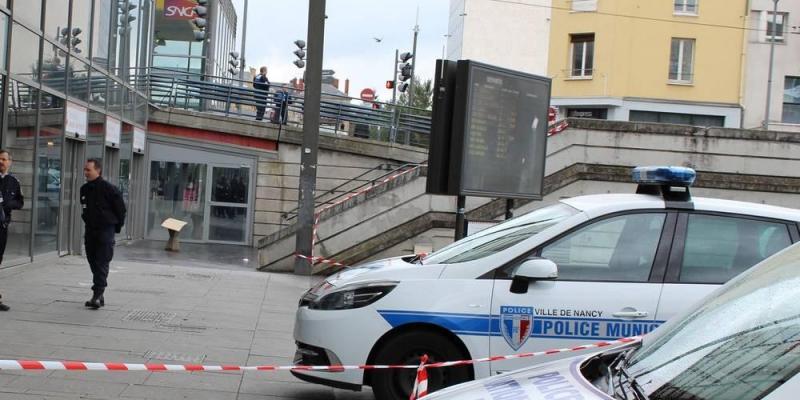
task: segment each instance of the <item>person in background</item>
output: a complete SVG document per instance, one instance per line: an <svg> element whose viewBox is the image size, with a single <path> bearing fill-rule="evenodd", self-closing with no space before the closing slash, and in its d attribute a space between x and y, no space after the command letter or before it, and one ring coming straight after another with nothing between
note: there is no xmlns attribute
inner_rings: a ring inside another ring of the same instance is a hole
<svg viewBox="0 0 800 400"><path fill-rule="evenodd" d="M261 66L259 75L256 75L253 81L253 88L257 90L256 99L256 107L257 111L256 116L256 120L263 120L266 108L267 98L267 94L270 89L270 82L267 76L267 66ZM263 92L265 94L257 93L259 92Z"/></svg>
<svg viewBox="0 0 800 400"><path fill-rule="evenodd" d="M24 204L24 199L20 189L19 181L14 176L9 173L12 161L11 154L6 150L0 149L0 262L1 264L6 245L8 232L8 227L11 220L11 212L22 208ZM8 311L9 307L0 301L0 311Z"/></svg>

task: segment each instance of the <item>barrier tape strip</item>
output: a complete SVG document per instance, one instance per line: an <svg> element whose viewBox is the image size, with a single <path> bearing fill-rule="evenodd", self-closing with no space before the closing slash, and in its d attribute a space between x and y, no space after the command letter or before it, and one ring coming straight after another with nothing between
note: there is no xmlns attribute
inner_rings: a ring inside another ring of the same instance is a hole
<svg viewBox="0 0 800 400"><path fill-rule="evenodd" d="M566 120L562 120L562 121L557 122L552 126L548 129L547 136L551 136L561 132L568 128L569 124Z"/></svg>
<svg viewBox="0 0 800 400"><path fill-rule="evenodd" d="M328 264L331 266L338 266L349 267L348 265L329 259L324 258L319 256L307 256L297 253L296 257L310 261L312 264L316 264L321 263Z"/></svg>
<svg viewBox="0 0 800 400"><path fill-rule="evenodd" d="M47 361L25 360L0 360L0 370L30 370L34 371L47 370L90 371L148 371L152 372L177 371L279 371L287 370L341 372L347 370L407 369L414 369L419 370L423 365L368 365L343 365L321 366L291 365L287 366L271 365L248 366L228 365L171 364L149 363L140 364L132 363L96 363L76 361ZM487 357L470 360L450 361L425 364L423 368L440 368L478 363L483 362L551 355L630 343L641 340L641 336L637 336L610 341L606 341L569 348L553 349L545 351L524 353L512 355Z"/></svg>

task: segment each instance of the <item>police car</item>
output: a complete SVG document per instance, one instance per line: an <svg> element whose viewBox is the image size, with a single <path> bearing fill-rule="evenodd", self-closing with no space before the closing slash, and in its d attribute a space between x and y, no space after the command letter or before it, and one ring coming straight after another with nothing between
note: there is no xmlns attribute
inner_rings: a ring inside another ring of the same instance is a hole
<svg viewBox="0 0 800 400"><path fill-rule="evenodd" d="M636 194L604 194L570 198L507 221L456 242L425 257L399 257L368 263L330 276L302 296L296 315L294 335L297 344L296 365L415 364L423 353L435 361L469 359L574 346L588 342L646 334L723 283L776 252L799 240L800 210L749 203L690 196L689 189L695 178L694 170L678 167L642 167L634 169L634 181L639 184ZM349 371L338 372L292 371L299 379L359 391L364 384L370 386L378 399L407 399L413 385L413 370ZM529 365L525 359L430 370L429 391Z"/></svg>
<svg viewBox="0 0 800 400"><path fill-rule="evenodd" d="M431 400L454 399L466 400L603 399L767 399L796 399L800 382L797 372L800 363L800 245L794 245L739 276L710 295L696 307L673 318L660 329L644 338L642 343L540 365L446 389L425 397Z"/></svg>

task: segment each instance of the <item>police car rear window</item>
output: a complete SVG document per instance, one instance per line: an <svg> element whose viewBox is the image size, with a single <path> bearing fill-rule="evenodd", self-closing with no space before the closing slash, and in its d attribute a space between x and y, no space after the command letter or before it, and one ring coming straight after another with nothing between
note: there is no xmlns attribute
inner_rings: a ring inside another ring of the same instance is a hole
<svg viewBox="0 0 800 400"><path fill-rule="evenodd" d="M559 203L554 205L542 208L521 216L504 222L458 241L430 255L424 259L424 264L450 264L471 261L493 255L527 239L579 212L580 211L563 203Z"/></svg>

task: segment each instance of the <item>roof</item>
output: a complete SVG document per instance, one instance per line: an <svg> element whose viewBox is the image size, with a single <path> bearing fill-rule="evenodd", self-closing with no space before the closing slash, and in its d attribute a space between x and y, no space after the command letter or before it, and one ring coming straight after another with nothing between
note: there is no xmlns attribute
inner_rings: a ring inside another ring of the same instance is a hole
<svg viewBox="0 0 800 400"><path fill-rule="evenodd" d="M575 197L561 200L566 204L584 212L591 218L615 212L636 209L665 209L665 202L660 196L640 194L600 194ZM748 215L759 217L779 219L800 222L800 210L789 208L756 203L701 197L693 197L692 201L695 210L712 211Z"/></svg>

